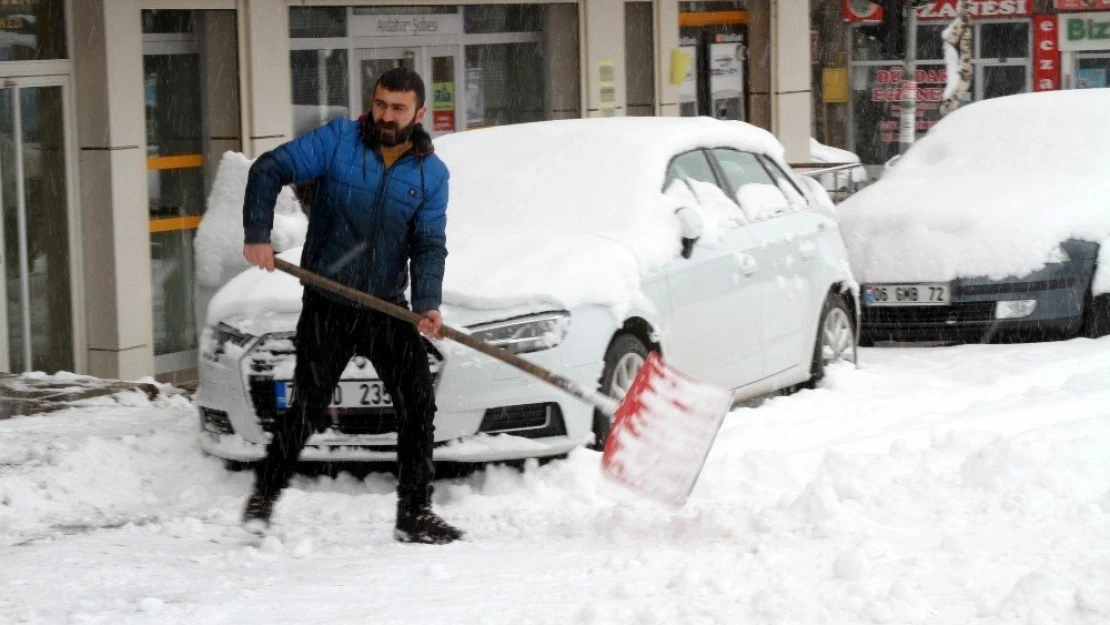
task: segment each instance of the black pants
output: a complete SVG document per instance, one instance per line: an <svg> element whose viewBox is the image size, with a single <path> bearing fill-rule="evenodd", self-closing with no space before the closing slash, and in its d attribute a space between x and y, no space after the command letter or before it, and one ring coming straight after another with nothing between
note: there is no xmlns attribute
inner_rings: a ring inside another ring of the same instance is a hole
<svg viewBox="0 0 1110 625"><path fill-rule="evenodd" d="M327 411L333 391L350 359L356 354L369 359L392 398L398 418L398 469L400 501L408 506L420 507L429 504L434 466L432 459L435 406L434 389L426 350L419 333L413 325L378 312L340 304L306 288L297 329L293 401L291 407L275 424L266 457L256 468L256 490L275 497L288 483L306 441L313 433L331 424Z"/></svg>

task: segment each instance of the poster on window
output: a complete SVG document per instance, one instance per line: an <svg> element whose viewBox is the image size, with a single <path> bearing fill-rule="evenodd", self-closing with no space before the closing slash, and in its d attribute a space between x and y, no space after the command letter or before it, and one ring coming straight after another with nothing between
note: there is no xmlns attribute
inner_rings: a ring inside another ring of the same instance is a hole
<svg viewBox="0 0 1110 625"><path fill-rule="evenodd" d="M1082 89L1107 88L1107 70L1100 68L1094 69L1078 69L1076 72L1076 88Z"/></svg>
<svg viewBox="0 0 1110 625"><path fill-rule="evenodd" d="M740 97L743 92L743 63L745 51L745 46L741 41L731 43L715 43L710 46L710 63L711 83L714 99L720 99L734 97Z"/></svg>
<svg viewBox="0 0 1110 625"><path fill-rule="evenodd" d="M471 126L484 124L486 120L484 96L483 68L470 67L466 69L466 117L467 125Z"/></svg>
<svg viewBox="0 0 1110 625"><path fill-rule="evenodd" d="M864 89L855 88L852 92L856 150L865 164L881 164L897 154L899 146L901 114L900 104L902 95L904 68L899 65L886 66L858 66L853 69L854 77L853 84L864 86ZM946 70L940 65L932 67L923 67L914 72L917 94L915 128L918 136L926 132L940 120L946 77Z"/></svg>

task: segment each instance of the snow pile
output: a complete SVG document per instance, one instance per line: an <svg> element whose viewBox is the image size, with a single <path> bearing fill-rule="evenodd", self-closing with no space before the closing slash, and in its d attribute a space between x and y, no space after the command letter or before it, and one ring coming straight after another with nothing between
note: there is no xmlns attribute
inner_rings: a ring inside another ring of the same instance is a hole
<svg viewBox="0 0 1110 625"><path fill-rule="evenodd" d="M683 200L663 193L664 176L673 155L707 144L756 151L782 161L783 148L770 133L747 124L702 118L614 118L519 124L450 135L436 139L436 152L451 169L447 240L449 253L444 281L444 302L482 310L542 304L569 308L583 304L609 306L618 317L639 296L641 279L679 255L681 226L674 213ZM300 291L295 281L285 276L264 276L256 269L239 276L213 300L208 312L209 322L258 309L293 312L300 309ZM701 190L697 195L708 241L737 219L735 205L719 189ZM300 252L291 249L285 258L295 263Z"/></svg>
<svg viewBox="0 0 1110 625"><path fill-rule="evenodd" d="M566 460L518 470L500 466L436 482L436 510L468 531L467 541L444 547L403 546L391 540L396 481L391 475L296 477L276 506L274 533L264 541L246 540L235 526L254 476L227 472L197 449L196 411L181 399L152 404L139 394L130 407L110 401L99 407L0 421L0 621L20 623L302 623L306 620L333 623L415 623L500 624L801 623L942 625L1036 623L1091 625L1110 622L1110 487L1105 476L1110 447L1110 342L1110 338L1017 346L968 346L940 349L864 350L865 367L831 366L822 388L735 411L727 417L688 505L678 514L612 490L600 474L599 453L578 449Z"/></svg>
<svg viewBox="0 0 1110 625"><path fill-rule="evenodd" d="M237 152L226 152L221 159L207 202L206 212L198 228L194 242L196 253L196 275L198 283L205 287L219 288L233 276L250 267L243 257L242 249L244 241L243 220L243 206L249 170L254 161ZM291 189L287 187L282 190L277 201L271 238L275 251L279 252L303 245L307 229L307 220Z"/></svg>
<svg viewBox="0 0 1110 625"><path fill-rule="evenodd" d="M1110 168L1110 126L1104 117L1110 108L1110 93L1103 89L1029 94L993 99L962 107L935 126L879 181L839 205L842 231L857 276L864 281L927 281L982 276L993 278L1020 276L1043 267L1050 251L1060 242L1072 238L1101 242L1110 237Z"/></svg>

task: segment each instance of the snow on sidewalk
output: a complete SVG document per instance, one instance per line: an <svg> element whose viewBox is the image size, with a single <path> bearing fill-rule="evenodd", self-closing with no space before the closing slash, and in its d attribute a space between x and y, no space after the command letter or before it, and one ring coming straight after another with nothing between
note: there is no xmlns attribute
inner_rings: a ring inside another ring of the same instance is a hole
<svg viewBox="0 0 1110 625"><path fill-rule="evenodd" d="M441 547L399 545L390 537L395 483L391 476L298 478L277 507L275 535L256 545L243 542L235 524L252 476L229 472L199 452L193 408L183 396L149 400L138 394L49 415L0 423L0 623L766 623L1089 624L1110 622L1110 339L1034 345L862 350L863 367L834 366L822 388L735 411L728 417L690 504L677 515L623 496L601 482L598 454L580 449L564 461L520 471L498 467L437 484L437 509L469 532L468 542Z"/></svg>

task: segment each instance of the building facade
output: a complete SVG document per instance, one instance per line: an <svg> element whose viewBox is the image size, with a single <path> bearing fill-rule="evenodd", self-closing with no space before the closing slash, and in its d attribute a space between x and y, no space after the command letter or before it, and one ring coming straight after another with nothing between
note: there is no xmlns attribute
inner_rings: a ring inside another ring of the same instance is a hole
<svg viewBox="0 0 1110 625"><path fill-rule="evenodd" d="M0 206L4 228L0 249L7 289L0 311L0 371L63 370L129 379L152 375L183 382L195 367L199 317L193 241L221 155L230 149L254 157L337 116L356 117L367 108L366 91L381 70L403 65L421 72L430 88L426 126L435 135L513 123L578 117L703 114L751 121L777 132L793 161L807 161L810 118L808 12L801 0L704 2L599 0L382 2L371 0L6 0L0 3Z"/></svg>
<svg viewBox="0 0 1110 625"><path fill-rule="evenodd" d="M967 102L1014 94L1061 89L1106 87L1110 63L1110 33L1098 36L1110 21L1110 0L986 0L970 0L973 79ZM881 8L865 0L815 0L812 6L816 50L814 56L814 136L856 152L864 163L879 167L898 153L901 91L905 76L902 61L886 55L877 40L867 34L867 26L881 19ZM917 89L916 127L920 136L938 121L947 79L942 32L958 13L958 0L932 0L917 7L916 64L913 80Z"/></svg>

